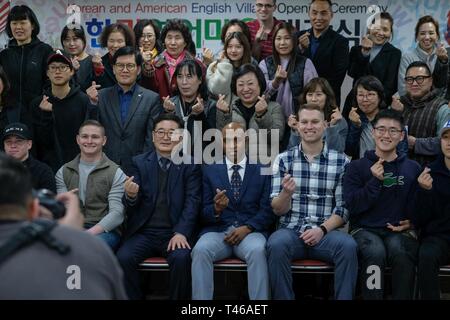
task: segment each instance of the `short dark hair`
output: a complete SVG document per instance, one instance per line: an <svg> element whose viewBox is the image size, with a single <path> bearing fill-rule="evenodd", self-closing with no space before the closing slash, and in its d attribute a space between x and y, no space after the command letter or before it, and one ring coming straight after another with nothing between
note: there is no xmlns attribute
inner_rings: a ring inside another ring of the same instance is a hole
<svg viewBox="0 0 450 320"><path fill-rule="evenodd" d="M370 75L368 75L360 78L356 81L354 86L353 89L354 93L353 104L355 107L358 106L357 97L357 88L361 86L363 88L366 90L371 91L375 91L377 94L379 99L379 103L378 107L380 110L386 108L384 88L383 85L379 79L374 76Z"/></svg>
<svg viewBox="0 0 450 320"><path fill-rule="evenodd" d="M310 2L310 6L311 5L315 2L319 1L326 2L329 4L330 10L332 9L332 4L331 0L313 0Z"/></svg>
<svg viewBox="0 0 450 320"><path fill-rule="evenodd" d="M32 195L32 184L31 175L28 169L19 161L7 155L3 152L0 152L0 181L2 182L0 186L0 207L4 205L9 206L11 205L26 208L27 202ZM1 211L0 213L0 219L1 217Z"/></svg>
<svg viewBox="0 0 450 320"><path fill-rule="evenodd" d="M233 94L237 95L236 88L236 83L239 78L249 73L254 73L258 81L260 88L261 89L259 94L258 95L260 96L265 92L266 88L266 83L264 75L260 69L256 66L250 63L248 63L243 65L237 70L236 70L232 77L231 88Z"/></svg>
<svg viewBox="0 0 450 320"><path fill-rule="evenodd" d="M179 129L184 127L184 124L180 117L172 113L161 113L153 122L153 130L155 130L158 124L159 123L163 121L172 121L177 123Z"/></svg>
<svg viewBox="0 0 450 320"><path fill-rule="evenodd" d="M71 28L70 28L67 26L64 27L61 33L60 39L62 47L64 48L64 44L63 43L64 39L68 36L69 31L72 31L75 37L81 39L84 45L83 47L83 51L86 47L87 42L85 32L83 26L80 25L79 27Z"/></svg>
<svg viewBox="0 0 450 320"><path fill-rule="evenodd" d="M251 35L250 30L247 24L243 21L235 18L228 21L222 28L221 32L221 36L220 36L222 44L225 44L227 30L232 26L237 25L241 28L243 33L247 38L249 43L251 44Z"/></svg>
<svg viewBox="0 0 450 320"><path fill-rule="evenodd" d="M139 49L139 41L142 36L143 32L143 29L148 26L152 26L155 32L155 38L156 38L155 42L155 46L158 52L161 52L160 34L160 30L156 23L151 19L140 19L136 24L133 29L135 37L136 47L136 49Z"/></svg>
<svg viewBox="0 0 450 320"><path fill-rule="evenodd" d="M115 32L119 32L123 34L125 39L126 46L136 47L135 46L135 39L134 34L127 25L119 23L115 23L110 25L109 25L104 28L100 36L100 44L102 48L106 48L107 47L108 39L111 33Z"/></svg>
<svg viewBox="0 0 450 320"><path fill-rule="evenodd" d="M381 12L379 15L379 19L381 19L388 20L390 24L391 32L391 40L393 39L394 35L394 28L393 30L394 24L394 20L390 13L388 12ZM376 15L374 19L373 17L371 24L375 24L375 23L377 19ZM369 32L369 28L367 31L367 35Z"/></svg>
<svg viewBox="0 0 450 320"><path fill-rule="evenodd" d="M202 69L200 65L196 60L190 59L186 59L182 61L177 65L173 76L176 78L181 72L183 68L187 68L189 74L197 76L197 78L201 80L201 83L198 89L198 93L205 102L208 98L208 94L205 77L204 79L203 74L203 73ZM177 87L175 93L175 95L179 95L180 93L177 85Z"/></svg>
<svg viewBox="0 0 450 320"><path fill-rule="evenodd" d="M420 18L419 19L415 27L415 39L417 39L421 25L425 24L426 23L431 23L435 26L435 30L438 37L438 39L440 39L439 22L431 16L429 15L427 15Z"/></svg>
<svg viewBox="0 0 450 320"><path fill-rule="evenodd" d="M142 65L143 61L143 59L140 53L133 47L129 46L125 46L118 49L114 54L112 60L112 64L115 65L118 58L119 57L128 55L132 55L135 57L135 61L138 67Z"/></svg>
<svg viewBox="0 0 450 320"><path fill-rule="evenodd" d="M251 50L251 46L245 35L241 32L233 32L225 39L224 48L224 54L229 60L229 58L226 52L227 52L227 47L229 43L232 39L234 39L238 40L241 45L242 45L244 49L243 56L241 60L241 65L245 64L246 63L251 63L251 57L252 59Z"/></svg>
<svg viewBox="0 0 450 320"><path fill-rule="evenodd" d="M195 46L193 42L191 33L188 27L182 20L178 19L171 19L166 21L166 23L161 32L161 41L164 46L165 43L165 39L169 31L178 31L181 33L186 45L185 49L190 52L191 52L193 48L192 49L193 44L195 49Z"/></svg>
<svg viewBox="0 0 450 320"><path fill-rule="evenodd" d="M377 113L377 114L374 119L373 124L374 127L380 119L391 119L397 121L400 125L400 126L403 130L404 124L404 119L401 113L395 110L391 109L384 109Z"/></svg>
<svg viewBox="0 0 450 320"><path fill-rule="evenodd" d="M33 25L32 38L36 38L40 31L40 25L36 16L34 12L28 6L24 5L15 5L11 10L8 15L6 27L7 34L9 38L13 37L12 31L10 25L11 21L25 20L29 20L32 25Z"/></svg>
<svg viewBox="0 0 450 320"><path fill-rule="evenodd" d="M104 127L99 121L91 119L87 119L89 120L86 120L80 125L78 133L80 133L82 128L86 127L87 126L94 126L100 128L102 131L103 135L105 135L105 129Z"/></svg>
<svg viewBox="0 0 450 320"><path fill-rule="evenodd" d="M428 74L428 76L430 76L432 75L431 71L429 67L425 62L421 61L415 61L411 63L410 63L406 69L405 73L405 77L407 75L408 71L412 68L418 68L422 67L426 69Z"/></svg>

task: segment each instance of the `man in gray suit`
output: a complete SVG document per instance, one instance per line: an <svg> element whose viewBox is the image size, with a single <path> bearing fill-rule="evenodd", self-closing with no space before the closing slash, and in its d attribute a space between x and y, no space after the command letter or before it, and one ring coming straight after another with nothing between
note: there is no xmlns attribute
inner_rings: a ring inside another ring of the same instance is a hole
<svg viewBox="0 0 450 320"><path fill-rule="evenodd" d="M133 156L149 151L153 149L152 137L153 121L163 110L160 102L159 95L138 85L136 80L141 71L142 57L131 47L121 47L112 57L113 70L118 84L108 88L97 91L101 87L94 82L87 91L92 103L98 105L99 120L105 128L106 135L108 139L104 150L109 159L120 165L125 174L129 174Z"/></svg>

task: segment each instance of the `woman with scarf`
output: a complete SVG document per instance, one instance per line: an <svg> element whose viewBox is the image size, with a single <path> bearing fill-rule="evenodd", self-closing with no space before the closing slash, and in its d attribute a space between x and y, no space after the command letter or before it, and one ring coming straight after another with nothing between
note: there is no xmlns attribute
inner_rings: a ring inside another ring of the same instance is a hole
<svg viewBox="0 0 450 320"><path fill-rule="evenodd" d="M151 69L148 69L143 72L140 84L144 87L158 93L163 101L168 96L173 96L176 89L176 80L173 75L178 64L187 59L195 59L194 55L188 50L193 47L192 37L188 27L182 21L177 19L168 20L161 32L161 38L164 47L164 51L156 57L153 61ZM202 73L206 74L206 69L202 62L198 60L202 68Z"/></svg>
<svg viewBox="0 0 450 320"><path fill-rule="evenodd" d="M143 58L143 62L141 70L148 75L150 71L151 73L153 60L161 53L160 34L160 30L154 21L149 19L143 19L138 21L133 29L136 41L136 48L141 54Z"/></svg>

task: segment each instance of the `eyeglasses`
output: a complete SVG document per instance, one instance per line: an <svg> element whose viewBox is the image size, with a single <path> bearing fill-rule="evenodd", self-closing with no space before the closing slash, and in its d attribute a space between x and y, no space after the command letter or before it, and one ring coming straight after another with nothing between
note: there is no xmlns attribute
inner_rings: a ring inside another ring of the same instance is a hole
<svg viewBox="0 0 450 320"><path fill-rule="evenodd" d="M141 38L144 39L150 39L148 40L155 38L155 35L153 34L142 34Z"/></svg>
<svg viewBox="0 0 450 320"><path fill-rule="evenodd" d="M405 77L404 79L406 83L412 85L416 80L416 83L420 85L421 84L423 83L425 79L432 77L430 76L417 76L415 77Z"/></svg>
<svg viewBox="0 0 450 320"><path fill-rule="evenodd" d="M136 64L128 63L130 64L116 63L115 66L119 71L123 71L125 68L125 67L130 71L134 71L136 69L137 65Z"/></svg>
<svg viewBox="0 0 450 320"><path fill-rule="evenodd" d="M271 9L276 5L272 4L266 4L256 3L255 6L259 9L265 8L266 9Z"/></svg>
<svg viewBox="0 0 450 320"><path fill-rule="evenodd" d="M57 66L53 65L50 65L49 68L50 72L54 73L58 71L63 72L67 71L67 70L71 68L67 65L61 65Z"/></svg>
<svg viewBox="0 0 450 320"><path fill-rule="evenodd" d="M162 129L155 131L154 132L157 138L164 138L167 134L168 138L172 138L175 132L174 130L166 131Z"/></svg>
<svg viewBox="0 0 450 320"><path fill-rule="evenodd" d="M369 100L373 100L377 98L378 96L378 94L374 93L369 93L367 94L357 94L357 98L361 100L365 99Z"/></svg>
<svg viewBox="0 0 450 320"><path fill-rule="evenodd" d="M387 128L382 126L380 127L376 127L374 128L379 135L383 135L387 132L388 132L390 136L394 137L399 135L399 134L403 131L395 128Z"/></svg>

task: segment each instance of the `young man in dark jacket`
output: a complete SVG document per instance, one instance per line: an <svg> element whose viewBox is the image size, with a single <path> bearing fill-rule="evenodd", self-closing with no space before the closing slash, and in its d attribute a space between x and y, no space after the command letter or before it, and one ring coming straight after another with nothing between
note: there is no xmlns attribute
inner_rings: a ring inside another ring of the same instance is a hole
<svg viewBox="0 0 450 320"><path fill-rule="evenodd" d="M415 268L418 244L410 221L412 214L414 194L421 169L419 164L397 153L396 147L403 138L403 120L400 114L393 110L383 110L378 113L375 119L372 132L375 142L375 150L370 150L366 152L364 157L351 163L348 167L345 175L343 187L346 206L350 213L350 232L358 244L359 263L361 272L362 294L364 299L383 299L384 283L384 269L388 264L392 269L392 299L413 299ZM374 271L379 275L374 278Z"/></svg>
<svg viewBox="0 0 450 320"><path fill-rule="evenodd" d="M87 95L81 91L78 85L70 81L74 73L73 67L71 61L65 56L58 51L50 56L47 63L48 67L47 72L51 82L51 87L45 89L44 95L33 100L32 107L37 157L51 166L55 173L64 163L70 162L80 152L76 141L76 137L80 126L86 119L95 118L94 106L92 106Z"/></svg>
<svg viewBox="0 0 450 320"><path fill-rule="evenodd" d="M437 300L440 298L439 267L449 262L450 258L450 119L440 131L440 140L442 153L437 160L430 164L429 168L425 168L421 175L419 176L418 181L420 187L416 197L416 219L413 220L414 224L421 230L421 244L419 250L418 275L420 298Z"/></svg>

